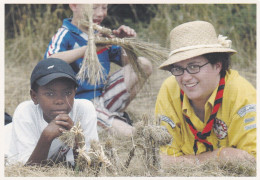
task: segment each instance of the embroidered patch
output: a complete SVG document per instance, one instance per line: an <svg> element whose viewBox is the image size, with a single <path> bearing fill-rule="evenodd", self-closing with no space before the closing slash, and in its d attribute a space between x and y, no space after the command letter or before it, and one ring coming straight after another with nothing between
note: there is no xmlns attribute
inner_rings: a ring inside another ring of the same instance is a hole
<svg viewBox="0 0 260 180"><path fill-rule="evenodd" d="M249 125L245 126L245 130L250 130L256 128L256 124L251 124L253 125Z"/></svg>
<svg viewBox="0 0 260 180"><path fill-rule="evenodd" d="M172 129L173 128L176 126L174 122L173 122L169 117L162 115L159 117L160 121L164 121L170 125Z"/></svg>
<svg viewBox="0 0 260 180"><path fill-rule="evenodd" d="M213 126L213 131L216 135L218 139L224 139L227 135L227 125L221 120L216 118L215 121L214 125Z"/></svg>
<svg viewBox="0 0 260 180"><path fill-rule="evenodd" d="M248 123L254 121L255 119L255 117L251 117L253 118L248 118L244 120L244 123Z"/></svg>
<svg viewBox="0 0 260 180"><path fill-rule="evenodd" d="M237 112L240 117L242 117L246 115L247 113L251 112L255 112L256 110L256 105L254 104L251 104L247 105L243 107L239 110L237 111L239 112Z"/></svg>

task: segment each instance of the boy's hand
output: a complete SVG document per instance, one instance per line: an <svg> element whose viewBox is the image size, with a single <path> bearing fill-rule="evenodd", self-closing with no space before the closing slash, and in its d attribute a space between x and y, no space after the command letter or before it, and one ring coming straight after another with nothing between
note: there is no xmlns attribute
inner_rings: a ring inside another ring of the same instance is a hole
<svg viewBox="0 0 260 180"><path fill-rule="evenodd" d="M73 126L74 125L72 120L71 119L68 114L59 114L59 115L55 117L55 119L51 121L45 129L45 134L49 140L52 140L57 137L61 135L62 132L66 130L70 130Z"/></svg>
<svg viewBox="0 0 260 180"><path fill-rule="evenodd" d="M137 34L136 34L135 30L127 26L123 25L121 25L117 30L113 30L113 34L117 37L121 38L128 37L136 37Z"/></svg>

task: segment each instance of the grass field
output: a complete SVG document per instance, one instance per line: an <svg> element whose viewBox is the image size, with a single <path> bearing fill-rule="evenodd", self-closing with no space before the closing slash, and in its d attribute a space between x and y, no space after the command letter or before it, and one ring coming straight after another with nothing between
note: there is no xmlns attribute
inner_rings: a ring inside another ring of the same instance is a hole
<svg viewBox="0 0 260 180"><path fill-rule="evenodd" d="M206 20L210 21L216 25L218 32L229 36L233 41L234 49L238 50L238 54L232 58L232 68L237 70L256 87L256 36L255 5L224 5L220 6L206 5L182 5L178 6L170 5L160 5L154 17L147 23L138 22L134 25L134 23L127 21L123 22L136 26L136 30L142 39L158 43L165 47L169 47L169 40L168 36L171 28L183 22L196 19ZM42 59L44 53L51 36L60 25L54 21L58 16L51 22L44 24L51 15L47 8L46 12L41 15L35 16L35 19L30 19L31 24L30 28L25 16L19 25L13 25L18 29L23 27L25 29L23 33L21 31L11 38L5 38L5 111L12 115L17 105L26 100L30 99L29 93L30 87L30 75L33 68L38 61ZM100 137L102 146L108 141L112 141L112 145L117 152L119 159L117 163L118 173L116 176L256 176L256 163L234 162L220 162L216 159L212 161L204 163L195 167L189 164L176 164L176 166L169 168L165 167L160 170L156 170L145 163L145 154L142 149L136 149L135 154L127 169L123 167L134 144L139 139L123 138L115 137L111 140L101 132ZM153 63L153 73L143 88L126 110L136 124L145 117L149 118L149 123L154 123L154 106L159 89L164 79L171 75L167 72L158 70L158 65L162 62L158 59L158 63ZM5 176L96 176L92 171L87 172L75 171L60 165L51 168L47 167L24 167L18 164L13 166L6 166L5 171ZM114 176L106 168L102 167L98 176ZM23 10L21 7L21 14L25 13L28 9ZM113 65L112 69L115 70L117 67ZM224 18L221 14L227 15ZM43 28L45 33L41 33Z"/></svg>

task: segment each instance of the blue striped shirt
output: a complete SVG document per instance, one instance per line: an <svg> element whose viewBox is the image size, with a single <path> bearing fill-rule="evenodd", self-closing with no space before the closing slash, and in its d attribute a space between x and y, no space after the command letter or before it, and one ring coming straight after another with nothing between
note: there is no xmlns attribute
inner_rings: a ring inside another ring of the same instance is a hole
<svg viewBox="0 0 260 180"><path fill-rule="evenodd" d="M80 29L71 23L71 19L68 18L63 20L63 24L61 28L59 28L56 34L52 38L45 53L44 58L47 58L53 54L64 51L75 49L83 46L87 44L88 40L88 35L80 30ZM121 66L122 66L121 55L121 47L113 45L110 49L104 49L98 52L97 52L99 60L104 69L105 78L109 74L110 70L110 62L113 62ZM97 96L101 95L102 88L104 87L104 82L96 86L89 84L87 80L82 83L83 84L79 83L79 86L75 98L86 99L92 99ZM83 57L70 64L76 74L79 72L83 59Z"/></svg>

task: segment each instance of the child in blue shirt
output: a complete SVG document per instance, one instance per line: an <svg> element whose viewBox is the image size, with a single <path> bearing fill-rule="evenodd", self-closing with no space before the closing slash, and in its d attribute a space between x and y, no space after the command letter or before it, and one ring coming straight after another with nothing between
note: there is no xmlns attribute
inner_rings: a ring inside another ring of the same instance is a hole
<svg viewBox="0 0 260 180"><path fill-rule="evenodd" d="M79 84L75 97L81 99L88 99L93 101L97 112L99 129L109 129L109 131L125 135L131 135L134 128L132 126L127 115L124 111L127 107L132 99L136 96L137 92L141 89L141 84L139 84L137 76L132 68L128 63L128 58L120 46L111 45L107 46L97 47L97 53L99 60L105 71L106 80L98 85L96 86L89 84L87 80ZM54 57L62 59L71 65L75 73L79 72L82 63L83 57L87 47L88 36L85 32L86 27L80 23L85 6L82 4L70 4L69 6L73 13L73 18L64 19L62 26L54 36L50 42L45 54L45 58ZM93 22L99 25L107 15L107 4L93 4ZM113 30L113 35L120 38L127 37L136 37L136 32L130 27L122 25L117 30ZM143 57L138 57L137 61L145 74L149 77L152 72L152 66L149 60ZM122 67L120 70L109 76L111 61Z"/></svg>

